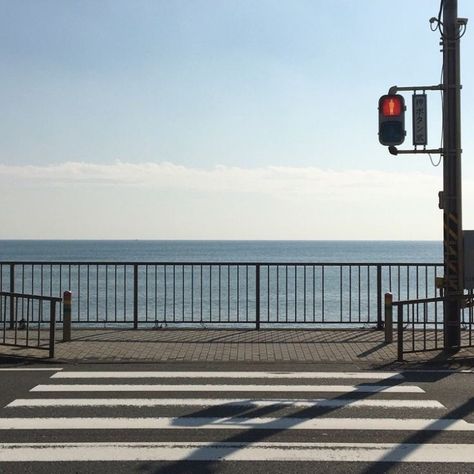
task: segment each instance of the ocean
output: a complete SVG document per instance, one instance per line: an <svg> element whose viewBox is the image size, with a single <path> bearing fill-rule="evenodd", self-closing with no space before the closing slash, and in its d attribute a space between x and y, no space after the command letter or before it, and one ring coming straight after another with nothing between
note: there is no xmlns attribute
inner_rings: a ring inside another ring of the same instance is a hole
<svg viewBox="0 0 474 474"><path fill-rule="evenodd" d="M184 240L1 240L0 245L0 261L40 261L161 262L277 262L309 263L336 262L340 263L361 262L382 263L387 262L421 263L425 262L434 263L442 262L442 243L438 241L206 241Z"/></svg>

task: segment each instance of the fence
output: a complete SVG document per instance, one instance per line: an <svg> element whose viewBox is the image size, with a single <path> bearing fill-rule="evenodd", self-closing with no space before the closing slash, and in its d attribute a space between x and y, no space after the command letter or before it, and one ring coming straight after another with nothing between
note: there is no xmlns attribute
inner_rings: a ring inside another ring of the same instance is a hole
<svg viewBox="0 0 474 474"><path fill-rule="evenodd" d="M11 292L18 291L47 296L61 295L65 289L73 292L72 322L76 324L97 325L131 325L178 326L237 325L241 327L267 327L286 326L313 327L318 325L371 326L383 327L382 312L382 298L386 291L391 291L396 299L436 297L435 277L442 274L442 265L438 263L327 263L161 262L38 262L0 262L0 285L2 290ZM57 317L62 322L62 311Z"/></svg>
<svg viewBox="0 0 474 474"><path fill-rule="evenodd" d="M397 344L398 360L403 362L404 354L444 349L444 297L437 297L415 300L395 301L392 306L397 308ZM460 347L472 347L472 338L474 318L474 310L473 306L465 306L461 312L461 328ZM469 292L467 300L472 302L472 292ZM391 308L388 313L391 314Z"/></svg>
<svg viewBox="0 0 474 474"><path fill-rule="evenodd" d="M0 345L32 348L49 351L49 357L54 357L55 327L57 310L56 305L62 301L61 298L9 292L1 292L0 293ZM45 328L50 329L45 331Z"/></svg>

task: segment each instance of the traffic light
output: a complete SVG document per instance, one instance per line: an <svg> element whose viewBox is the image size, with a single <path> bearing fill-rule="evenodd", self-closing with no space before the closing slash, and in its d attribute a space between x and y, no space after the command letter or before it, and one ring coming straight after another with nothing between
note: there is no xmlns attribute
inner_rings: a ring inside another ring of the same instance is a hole
<svg viewBox="0 0 474 474"><path fill-rule="evenodd" d="M406 133L405 128L405 110L406 110L404 98L400 95L396 94L383 95L379 100L379 140L382 145L392 146L401 144L404 142Z"/></svg>

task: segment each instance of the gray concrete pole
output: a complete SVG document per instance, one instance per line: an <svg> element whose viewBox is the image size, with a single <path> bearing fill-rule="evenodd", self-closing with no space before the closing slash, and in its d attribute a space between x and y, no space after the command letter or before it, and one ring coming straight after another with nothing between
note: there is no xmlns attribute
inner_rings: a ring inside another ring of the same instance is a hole
<svg viewBox="0 0 474 474"><path fill-rule="evenodd" d="M456 350L460 344L461 295L463 291L463 249L462 216L461 163L460 78L460 68L459 27L457 14L458 0L444 0L443 23L440 27L442 34L443 58L443 154L444 158L443 169L444 191L443 195L444 253L445 291L446 298L444 306L444 325L445 349L449 351Z"/></svg>

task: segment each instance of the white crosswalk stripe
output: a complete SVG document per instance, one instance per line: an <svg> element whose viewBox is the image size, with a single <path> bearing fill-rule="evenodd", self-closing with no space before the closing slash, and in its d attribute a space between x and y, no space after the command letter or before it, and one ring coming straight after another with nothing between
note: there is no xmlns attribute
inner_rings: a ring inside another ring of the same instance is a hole
<svg viewBox="0 0 474 474"><path fill-rule="evenodd" d="M31 397L15 399L4 407L0 419L0 433L38 433L37 442L10 442L8 435L0 440L0 462L116 461L248 461L289 462L298 461L327 462L403 462L474 463L474 445L464 441L474 439L474 423L449 416L445 406L437 400L429 399L422 387L406 383L403 375L395 372L250 372L104 371L90 372L58 371L52 375L50 382L31 387ZM410 442L412 435L431 435L449 436L448 442ZM381 443L369 434L389 433L399 442ZM287 441L268 441L268 432L285 434ZM176 429L182 434L179 442L165 438ZM298 433L313 433L308 441L302 441ZM328 443L325 438L329 433L335 441ZM66 433L70 437L65 441L61 433ZM235 432L240 433L238 441L233 437ZM238 392L245 392L245 397L239 397ZM125 383L132 379L139 383ZM193 433L193 440L185 433ZM101 438L105 432L108 439Z"/></svg>
<svg viewBox="0 0 474 474"><path fill-rule="evenodd" d="M420 400L399 400L373 399L365 400L336 398L338 399L283 399L279 398L269 399L254 398L250 399L215 398L96 398L47 398L43 399L16 399L6 406L11 407L102 407L112 406L145 407L174 406L194 406L198 407L213 406L263 407L274 406L297 407L349 407L358 408L362 407L381 408L429 408L436 409L445 407L439 401L426 399Z"/></svg>
<svg viewBox="0 0 474 474"><path fill-rule="evenodd" d="M130 429L134 430L141 429L228 429L270 429L287 430L291 429L320 430L394 430L401 431L406 430L427 431L467 431L474 432L474 425L463 420L451 419L398 419L386 418L382 419L372 418L327 418L309 419L288 417L278 418L263 417L259 418L229 417L175 417L141 418L98 417L90 418L78 418L74 417L62 418L56 417L52 418L6 418L0 419L0 429L7 430L15 430L34 429L38 430L73 429L85 429L89 430L100 429L121 430Z"/></svg>
<svg viewBox="0 0 474 474"><path fill-rule="evenodd" d="M74 379L80 379L84 378L91 379L99 379L118 378L122 379L133 378L183 378L187 379L192 378L236 378L241 380L247 378L270 379L347 379L382 380L401 380L405 378L402 374L395 372L272 372L232 371L228 372L204 371L187 372L181 371L145 371L123 372L117 371L75 372L65 371L53 374L51 378Z"/></svg>
<svg viewBox="0 0 474 474"><path fill-rule="evenodd" d="M53 371L55 372L63 370L62 368L56 368L44 367L40 368L20 367L12 367L8 368L0 368L0 372L36 372Z"/></svg>
<svg viewBox="0 0 474 474"><path fill-rule="evenodd" d="M397 386L373 385L272 385L216 384L195 384L191 385L163 384L61 384L54 385L46 384L41 384L32 388L31 391L36 392L208 392L297 392L338 392L349 393L353 392L366 393L425 393L422 389L416 386L409 385Z"/></svg>
<svg viewBox="0 0 474 474"><path fill-rule="evenodd" d="M471 444L408 444L404 445L384 443L289 443L274 442L270 443L261 442L251 443L224 443L175 442L155 443L151 442L139 443L129 443L0 443L0 462L69 461L160 461L298 461L369 462L408 462L453 463L457 462L474 463L474 451Z"/></svg>

